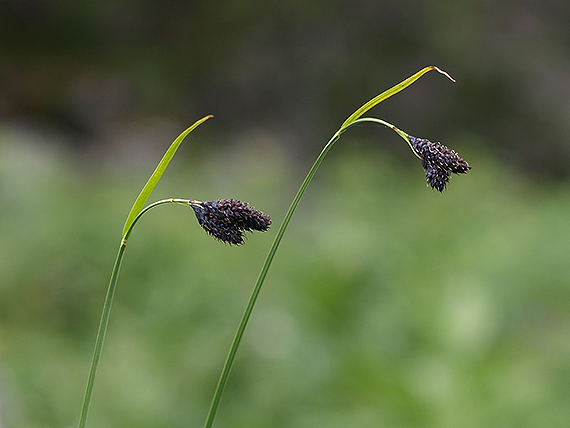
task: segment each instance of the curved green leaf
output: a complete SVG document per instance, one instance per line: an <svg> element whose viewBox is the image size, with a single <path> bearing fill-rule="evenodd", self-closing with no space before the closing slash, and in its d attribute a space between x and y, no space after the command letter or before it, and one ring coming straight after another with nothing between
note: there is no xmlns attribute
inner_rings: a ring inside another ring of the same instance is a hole
<svg viewBox="0 0 570 428"><path fill-rule="evenodd" d="M178 148L187 135L191 132L198 126L213 116L212 115L208 115L194 123L177 137L166 152L153 173L143 188L135 201L127 218L123 231L123 238L124 238L130 226L143 207L154 188L162 176L166 168L172 159Z"/></svg>
<svg viewBox="0 0 570 428"><path fill-rule="evenodd" d="M342 125L339 131L341 133L352 123L369 110L381 102L408 87L422 76L431 70L435 70L444 75L454 82L456 81L448 74L435 66L427 66L410 77L389 89L380 94L366 103L352 114Z"/></svg>

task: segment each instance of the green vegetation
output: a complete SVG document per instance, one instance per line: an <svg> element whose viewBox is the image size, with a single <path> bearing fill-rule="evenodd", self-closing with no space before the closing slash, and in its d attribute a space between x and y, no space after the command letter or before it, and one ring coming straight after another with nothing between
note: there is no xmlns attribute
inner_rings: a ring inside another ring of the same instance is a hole
<svg viewBox="0 0 570 428"><path fill-rule="evenodd" d="M425 187L423 172L405 144L389 130L360 122L335 146L316 175L286 233L248 327L213 427L392 427L566 427L570 418L570 326L569 271L570 155L568 110L570 70L570 2L523 2L393 2L235 2L135 2L126 0L76 2L0 1L0 423L1 428L76 427L109 272L127 212L165 147L186 125L207 112L216 116L195 141L185 144L153 194L156 198L185 197L208 201L229 197L248 201L272 216L274 228L237 249L219 244L198 227L192 210L174 205L145 215L129 243L96 384L88 428L202 427L236 326L266 255L299 185L325 141L351 110L387 83L429 60L447 69L461 82L454 86L434 74L379 109L378 115L412 133L457 149L474 168L468 177L454 178L443 196ZM433 175L439 189L447 176Z"/></svg>
<svg viewBox="0 0 570 428"><path fill-rule="evenodd" d="M328 156L291 223L254 312L219 411L216 427L378 427L478 427L482 426L563 427L569 418L570 374L568 367L569 302L567 298L570 245L570 184L536 184L476 151L479 142L467 137L444 143L457 149L475 168L466 178L455 178L443 195L425 187L423 170L377 148L387 141L410 151L391 131L364 129L347 136ZM0 356L2 363L2 412L6 427L71 426L76 421L106 282L125 213L147 172L124 169L82 172L60 154L30 148L15 135L2 134L0 242ZM147 214L129 243L89 420L94 427L154 427L201 426L232 334L275 230L251 238L247 245L236 249L218 244L197 227L192 211L175 206ZM258 151L234 149L230 156L204 154L174 163L155 191L158 198L177 195L209 199L230 196L253 202L279 222L302 176L271 141L258 140ZM260 161L261 153L271 153L271 162Z"/></svg>

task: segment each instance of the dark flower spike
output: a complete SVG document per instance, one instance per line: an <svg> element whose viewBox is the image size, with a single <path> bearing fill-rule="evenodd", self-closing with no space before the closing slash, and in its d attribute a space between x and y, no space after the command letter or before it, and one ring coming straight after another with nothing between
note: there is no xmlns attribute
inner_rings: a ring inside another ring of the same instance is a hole
<svg viewBox="0 0 570 428"><path fill-rule="evenodd" d="M269 216L245 203L238 200L230 199L222 199L210 202L194 201L190 201L191 208L193 208L200 226L209 234L220 241L228 243L231 245L240 245L244 243L244 232L259 231L266 231L271 224L271 220Z"/></svg>
<svg viewBox="0 0 570 428"><path fill-rule="evenodd" d="M460 174L464 173L473 168L453 150L439 143L434 143L426 139L418 138L408 135L411 146L416 155L422 160L422 165L426 172L426 180L429 185L440 192L443 192L449 180L450 173Z"/></svg>

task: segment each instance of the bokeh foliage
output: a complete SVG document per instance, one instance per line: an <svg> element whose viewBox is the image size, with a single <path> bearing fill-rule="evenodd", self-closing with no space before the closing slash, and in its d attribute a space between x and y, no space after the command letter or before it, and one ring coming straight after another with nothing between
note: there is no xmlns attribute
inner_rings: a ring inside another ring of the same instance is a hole
<svg viewBox="0 0 570 428"><path fill-rule="evenodd" d="M394 426L399 427L564 426L569 416L568 336L570 323L567 290L570 227L564 219L569 209L569 186L539 186L474 149L477 141L449 142L476 168L466 176L454 177L443 196L426 188L419 160L407 166L394 156L374 149L378 142L406 145L388 130L368 129L345 135L322 166L292 222L270 272L220 408L218 426L266 427ZM74 425L80 405L99 312L122 223L143 173L114 168L87 176L57 156L43 151L37 175L19 173L17 161L33 165L38 153L25 151L25 144L3 145L1 308L2 402L4 423L9 427ZM273 233L252 235L245 247L231 248L206 237L188 207L170 206L146 215L129 242L89 421L94 426L172 427L202 424L224 356ZM248 149L201 156L200 160L175 162L155 191L162 196L202 197L233 196L252 201L279 221L301 176L288 155L274 148L271 163L262 164ZM236 158L240 159L239 175L233 170Z"/></svg>
<svg viewBox="0 0 570 428"><path fill-rule="evenodd" d="M458 151L474 168L467 176L453 177L443 196L426 188L421 164L393 132L365 126L351 129L328 155L299 207L272 266L220 407L216 427L254 427L566 427L570 418L570 298L569 159L570 5L564 1L374 1L169 1L93 0L81 1L14 0L0 2L0 424L2 428L75 426L78 417L105 289L125 218L138 191L172 139L199 117L216 115L184 145L153 195L201 199L239 198L270 214L277 225L318 151L347 116L365 101L430 63L441 66L459 81L455 85L432 73L371 112L420 137L439 141ZM251 236L245 247L229 248L204 235L189 208L170 206L145 215L129 242L88 423L95 427L185 427L202 425L229 344L275 230Z"/></svg>

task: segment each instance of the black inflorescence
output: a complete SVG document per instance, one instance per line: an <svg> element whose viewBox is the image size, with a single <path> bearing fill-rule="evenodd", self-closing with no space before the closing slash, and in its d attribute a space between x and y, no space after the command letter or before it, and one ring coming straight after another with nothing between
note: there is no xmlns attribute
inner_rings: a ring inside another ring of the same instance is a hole
<svg viewBox="0 0 570 428"><path fill-rule="evenodd" d="M194 201L191 205L195 213L200 226L209 234L219 240L234 245L240 245L244 243L245 231L266 231L271 224L271 220L269 216L245 203L238 200L230 199L222 199L209 202L202 202Z"/></svg>
<svg viewBox="0 0 570 428"><path fill-rule="evenodd" d="M473 168L453 150L439 143L434 143L426 139L418 138L408 135L410 142L415 152L422 159L422 165L426 172L426 180L429 185L440 192L443 192L449 180L450 173L460 174L464 173Z"/></svg>

